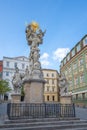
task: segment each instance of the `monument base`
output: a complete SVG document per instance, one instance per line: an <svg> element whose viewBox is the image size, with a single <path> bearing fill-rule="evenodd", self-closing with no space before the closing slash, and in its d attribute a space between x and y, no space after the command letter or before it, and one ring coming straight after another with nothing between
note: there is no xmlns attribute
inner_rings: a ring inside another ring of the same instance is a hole
<svg viewBox="0 0 87 130"><path fill-rule="evenodd" d="M24 81L24 89L25 95L24 102L27 103L43 103L44 101L43 95L44 89L43 91L45 81L43 80L41 80L37 79L39 80L33 79L29 79L31 80Z"/></svg>
<svg viewBox="0 0 87 130"><path fill-rule="evenodd" d="M60 99L60 103L63 104L71 104L72 103L71 96L61 96Z"/></svg>
<svg viewBox="0 0 87 130"><path fill-rule="evenodd" d="M21 94L15 94L17 93L11 95L12 100L10 101L13 103L20 103L21 99Z"/></svg>

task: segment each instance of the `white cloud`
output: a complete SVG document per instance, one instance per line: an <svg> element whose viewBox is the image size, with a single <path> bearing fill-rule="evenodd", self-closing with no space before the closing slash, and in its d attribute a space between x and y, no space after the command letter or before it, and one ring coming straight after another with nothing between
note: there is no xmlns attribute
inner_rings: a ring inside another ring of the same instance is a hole
<svg viewBox="0 0 87 130"><path fill-rule="evenodd" d="M47 67L50 63L48 59L49 55L49 54L45 52L46 53L42 53L44 54L40 57L41 64L43 67Z"/></svg>
<svg viewBox="0 0 87 130"><path fill-rule="evenodd" d="M44 61L41 61L42 66L47 66L51 63L50 62L46 60L42 60Z"/></svg>
<svg viewBox="0 0 87 130"><path fill-rule="evenodd" d="M66 55L70 50L69 48L57 48L56 51L53 52L53 58L54 60L58 60L60 62Z"/></svg>
<svg viewBox="0 0 87 130"><path fill-rule="evenodd" d="M46 53L42 53L44 54L40 57L40 59L44 59L47 60L49 56L49 54L45 52Z"/></svg>

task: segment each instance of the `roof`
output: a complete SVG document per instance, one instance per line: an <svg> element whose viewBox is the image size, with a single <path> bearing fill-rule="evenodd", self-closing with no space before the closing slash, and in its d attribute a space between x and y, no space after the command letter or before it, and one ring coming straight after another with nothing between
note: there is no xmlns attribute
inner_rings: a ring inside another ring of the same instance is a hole
<svg viewBox="0 0 87 130"><path fill-rule="evenodd" d="M23 56L13 57L5 57L5 56L2 58L10 59L14 59L21 60L21 58L24 58L28 60L28 57Z"/></svg>
<svg viewBox="0 0 87 130"><path fill-rule="evenodd" d="M70 50L71 51L67 53L65 57L61 60L61 64L62 62L66 57L77 45L84 39L85 39L86 36L87 38L87 33L84 37L83 36L79 42L77 42L77 44Z"/></svg>
<svg viewBox="0 0 87 130"><path fill-rule="evenodd" d="M45 69L45 68L41 70L46 71L56 71L58 74L58 71L53 69Z"/></svg>

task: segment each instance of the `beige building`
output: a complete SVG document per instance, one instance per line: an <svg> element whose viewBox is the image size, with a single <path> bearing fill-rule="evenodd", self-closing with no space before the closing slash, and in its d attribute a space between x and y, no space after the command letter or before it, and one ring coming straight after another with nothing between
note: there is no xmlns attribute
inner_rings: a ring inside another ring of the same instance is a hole
<svg viewBox="0 0 87 130"><path fill-rule="evenodd" d="M47 102L58 102L59 100L59 92L58 81L58 77L59 75L57 71L58 70L46 69L41 70L43 71L44 78L46 81L44 88L44 101Z"/></svg>

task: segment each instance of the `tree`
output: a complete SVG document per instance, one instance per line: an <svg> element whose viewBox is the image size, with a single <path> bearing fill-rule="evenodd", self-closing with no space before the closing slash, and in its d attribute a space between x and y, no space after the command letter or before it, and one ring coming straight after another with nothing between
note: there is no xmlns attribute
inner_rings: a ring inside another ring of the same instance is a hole
<svg viewBox="0 0 87 130"><path fill-rule="evenodd" d="M2 98L3 96L6 92L12 91L11 90L11 88L9 86L9 82L8 82L5 80L0 80L0 94Z"/></svg>

